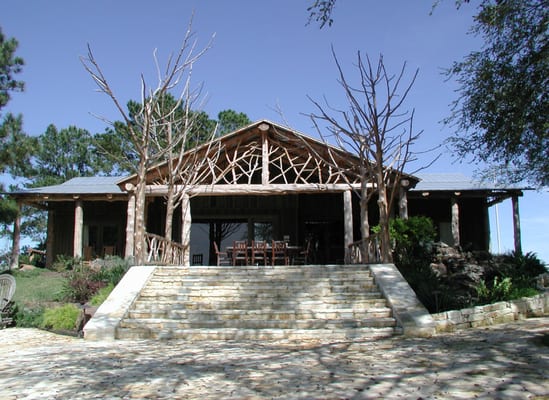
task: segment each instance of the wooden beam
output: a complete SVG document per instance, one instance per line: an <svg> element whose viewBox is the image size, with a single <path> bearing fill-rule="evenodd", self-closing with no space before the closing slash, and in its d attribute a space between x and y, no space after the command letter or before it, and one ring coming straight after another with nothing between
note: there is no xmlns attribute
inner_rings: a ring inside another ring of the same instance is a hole
<svg viewBox="0 0 549 400"><path fill-rule="evenodd" d="M186 190L192 196L212 196L235 195L274 195L307 193L311 194L318 193L341 193L351 189L358 189L360 184L351 185L347 184L272 184L268 185L252 184L222 184L218 185L198 185L191 187L178 186L175 190ZM167 185L149 185L147 188L147 196L163 196L167 194ZM369 184L370 188L374 186Z"/></svg>
<svg viewBox="0 0 549 400"><path fill-rule="evenodd" d="M10 267L9 265L10 270L14 269L18 269L19 265L20 241L21 217L22 205L21 201L17 201L17 210L18 208L17 214L15 218L13 232L12 249L10 263Z"/></svg>
<svg viewBox="0 0 549 400"><path fill-rule="evenodd" d="M349 245L353 243L353 230L354 232L353 225L352 198L352 193L350 189L343 192L344 220L344 255L346 263L350 263L350 250Z"/></svg>
<svg viewBox="0 0 549 400"><path fill-rule="evenodd" d="M74 226L73 251L73 258L82 258L83 242L83 204L82 200L77 200L75 203Z"/></svg>
<svg viewBox="0 0 549 400"><path fill-rule="evenodd" d="M453 242L453 246L456 247L460 245L459 218L459 206L458 201L456 197L451 197L451 229Z"/></svg>
<svg viewBox="0 0 549 400"><path fill-rule="evenodd" d="M261 131L262 145L262 184L266 186L269 182L269 147L268 136L267 131Z"/></svg>
<svg viewBox="0 0 549 400"><path fill-rule="evenodd" d="M514 237L514 244L515 252L522 253L521 240L521 231L520 222L519 207L518 196L513 196L512 199L513 221Z"/></svg>
<svg viewBox="0 0 549 400"><path fill-rule="evenodd" d="M136 202L135 193L132 191L128 200L127 212L126 233L126 239L124 257L127 261L133 259L134 255L134 251L135 221L135 214Z"/></svg>

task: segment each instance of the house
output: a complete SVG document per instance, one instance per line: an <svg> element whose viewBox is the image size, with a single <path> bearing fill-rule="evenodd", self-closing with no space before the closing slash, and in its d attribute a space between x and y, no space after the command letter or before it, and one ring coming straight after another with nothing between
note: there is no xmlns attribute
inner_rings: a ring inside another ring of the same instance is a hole
<svg viewBox="0 0 549 400"><path fill-rule="evenodd" d="M360 239L360 214L358 197L355 192L360 186L357 172L358 158L337 148L273 122L261 120L191 151L198 161L188 173L192 175L192 184L177 186L185 196L174 214L172 241L179 244L190 233L190 253L212 265L214 254L213 241L223 248L236 239L283 239L296 246L312 243L311 262L322 264L341 263L348 259L349 245ZM49 266L59 254L89 259L110 254L132 258L135 223L135 198L136 176L75 178L60 185L22 190L11 194L19 204L29 204L48 211L46 262ZM515 209L516 241L520 247L520 235L517 198L523 194L519 189L483 185L461 176L440 174L419 176L402 174L397 200L392 216L426 215L434 220L441 239L455 245L465 245L474 249L487 250L489 242L488 207L507 198L512 198ZM150 168L147 177L146 202L146 227L150 261L159 261L151 254L160 249L165 225L166 197L168 188L164 180L167 163ZM377 224L378 215L375 197L369 203L369 226ZM19 252L19 221L15 221L13 253L14 259Z"/></svg>

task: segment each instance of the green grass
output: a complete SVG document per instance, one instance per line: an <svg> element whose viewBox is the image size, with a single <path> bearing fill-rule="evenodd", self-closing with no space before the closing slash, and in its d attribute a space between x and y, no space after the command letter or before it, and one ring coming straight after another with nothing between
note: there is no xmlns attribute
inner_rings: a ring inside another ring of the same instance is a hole
<svg viewBox="0 0 549 400"><path fill-rule="evenodd" d="M62 301L62 295L64 284L66 279L62 273L40 268L28 271L15 271L13 274L16 280L16 289L13 300L15 303L27 306L33 306L38 304Z"/></svg>

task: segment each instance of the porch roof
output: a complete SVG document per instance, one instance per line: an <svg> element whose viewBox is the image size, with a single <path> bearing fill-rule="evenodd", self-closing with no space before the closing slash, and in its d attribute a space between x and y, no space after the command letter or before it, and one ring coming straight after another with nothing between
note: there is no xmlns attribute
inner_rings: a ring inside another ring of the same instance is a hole
<svg viewBox="0 0 549 400"><path fill-rule="evenodd" d="M485 197L490 199L489 203L496 203L512 196L522 196L522 190L530 190L530 188L507 185L502 185L497 183L485 182L468 177L460 173L419 173L415 175L420 179L417 185L409 190L409 197L425 197L430 195L447 197L449 193L459 196L474 197Z"/></svg>
<svg viewBox="0 0 549 400"><path fill-rule="evenodd" d="M30 188L11 192L10 195L17 198L41 198L45 200L52 200L54 199L61 200L69 198L72 199L79 196L96 196L107 199L112 196L128 196L120 188L117 184L120 180L126 178L122 176L112 176L108 177L79 177L73 178L61 184L49 186Z"/></svg>

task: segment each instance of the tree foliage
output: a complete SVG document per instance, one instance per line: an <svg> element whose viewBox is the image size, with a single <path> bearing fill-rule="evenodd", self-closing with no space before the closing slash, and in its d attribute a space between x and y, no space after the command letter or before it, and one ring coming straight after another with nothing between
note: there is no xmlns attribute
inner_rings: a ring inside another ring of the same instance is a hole
<svg viewBox="0 0 549 400"><path fill-rule="evenodd" d="M475 160L489 163L496 167L498 176L503 176L510 182L527 181L538 186L549 186L549 98L547 90L549 86L549 0L483 0L480 5L480 11L475 17L472 32L483 39L484 45L480 50L471 52L461 61L455 62L448 73L459 82L458 98L453 105L453 112L446 122L456 127L456 134L449 140L460 157L472 156Z"/></svg>
<svg viewBox="0 0 549 400"><path fill-rule="evenodd" d="M24 64L24 62L22 58L15 56L15 52L18 46L18 41L14 38L6 39L3 34L0 27L0 110L10 101L10 92L21 91L24 89L24 82L15 80L14 74L20 73Z"/></svg>
<svg viewBox="0 0 549 400"><path fill-rule="evenodd" d="M307 8L308 13L309 11L309 16L308 25L313 21L319 23L321 30L326 24L330 27L333 23L332 13L336 3L336 0L315 0L312 5Z"/></svg>

